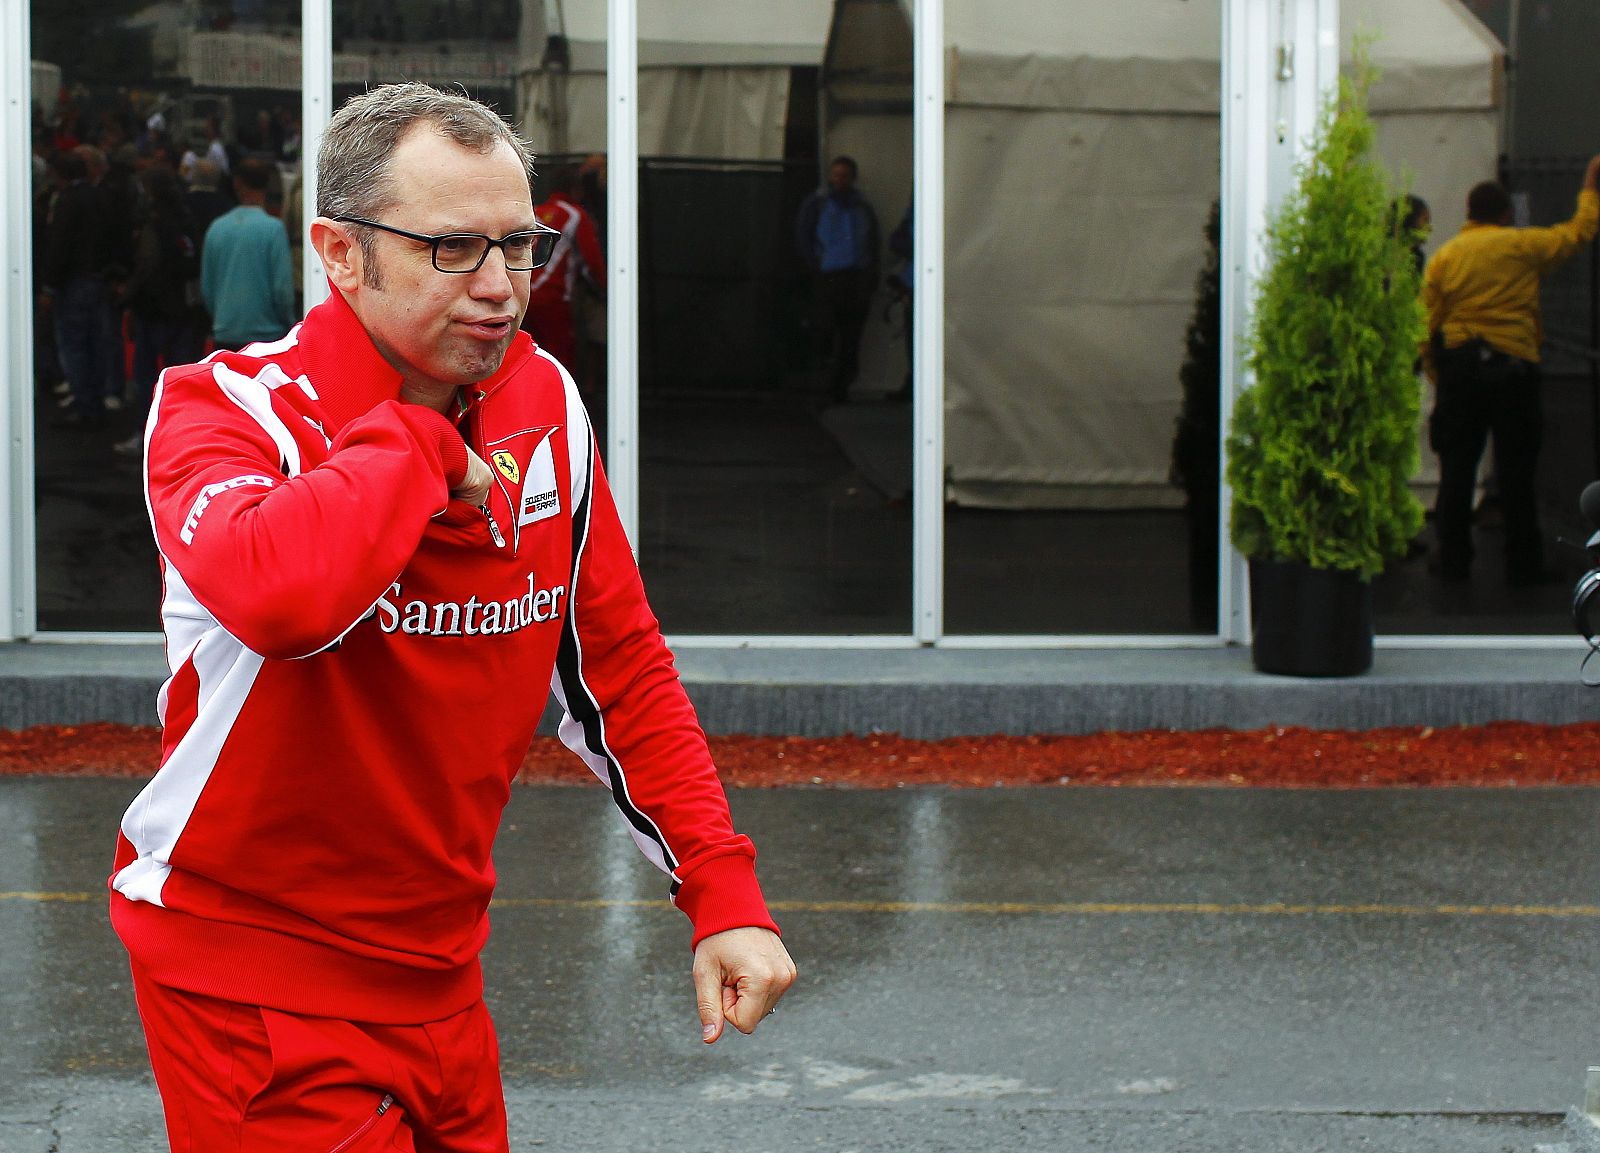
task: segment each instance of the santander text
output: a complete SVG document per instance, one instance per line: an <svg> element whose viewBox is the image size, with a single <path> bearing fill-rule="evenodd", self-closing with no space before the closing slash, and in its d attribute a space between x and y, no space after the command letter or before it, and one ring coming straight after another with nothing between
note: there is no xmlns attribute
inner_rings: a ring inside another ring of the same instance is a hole
<svg viewBox="0 0 1600 1153"><path fill-rule="evenodd" d="M402 585L397 580L375 605L379 628L385 633L432 636L469 636L506 634L516 632L535 624L558 619L562 612L562 601L567 591L563 584L542 589L537 586L535 573L529 572L526 593L506 600L480 600L475 595L464 602L451 601L429 602L418 599L402 601Z"/></svg>

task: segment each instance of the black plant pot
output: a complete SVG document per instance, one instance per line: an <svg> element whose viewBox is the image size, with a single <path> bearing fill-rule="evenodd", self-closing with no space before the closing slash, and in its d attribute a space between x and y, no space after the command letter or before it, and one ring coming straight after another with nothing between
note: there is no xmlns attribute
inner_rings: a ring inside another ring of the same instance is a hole
<svg viewBox="0 0 1600 1153"><path fill-rule="evenodd" d="M1369 670L1372 662L1373 636L1371 584L1348 571L1313 568L1303 563L1251 559L1249 564L1253 629L1252 659L1257 670L1267 673L1311 677L1354 676Z"/></svg>

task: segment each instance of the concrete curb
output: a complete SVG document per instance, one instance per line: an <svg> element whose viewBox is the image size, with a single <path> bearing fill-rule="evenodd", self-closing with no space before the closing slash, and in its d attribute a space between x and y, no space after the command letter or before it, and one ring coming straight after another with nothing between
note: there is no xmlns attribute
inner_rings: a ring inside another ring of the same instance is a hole
<svg viewBox="0 0 1600 1153"><path fill-rule="evenodd" d="M1600 693L1583 686L1577 674L1583 646L1566 649L1379 649L1372 673L1353 679L1311 680L1258 675L1242 648L1049 650L680 648L678 666L708 732L823 736L880 731L921 738L992 734L1077 733L1108 730L1254 728L1282 725L1356 729L1414 725L1449 726L1507 720L1562 724L1600 720ZM155 724L155 694L167 674L160 644L61 644L0 643L0 728L92 722ZM552 732L555 713L547 709L543 729Z"/></svg>

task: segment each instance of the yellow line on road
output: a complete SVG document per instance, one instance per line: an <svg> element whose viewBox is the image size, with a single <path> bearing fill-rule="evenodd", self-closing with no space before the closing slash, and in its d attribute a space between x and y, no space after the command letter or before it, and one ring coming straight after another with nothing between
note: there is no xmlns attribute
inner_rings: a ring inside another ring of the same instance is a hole
<svg viewBox="0 0 1600 1153"><path fill-rule="evenodd" d="M950 914L1020 916L1188 915L1203 916L1439 916L1600 918L1600 905L1420 905L1304 903L1197 903L1157 902L1099 903L839 901L777 901L768 902L773 912L887 914ZM596 909L665 907L663 902L643 900L532 898L502 898L491 901L491 907Z"/></svg>
<svg viewBox="0 0 1600 1153"><path fill-rule="evenodd" d="M778 901L768 902L773 912L881 914L949 914L1003 916L1130 916L1153 915L1294 917L1341 916L1564 918L1600 918L1600 905L1439 904L1237 903L1177 902L1080 902L1058 903L1005 902L816 901ZM644 899L497 898L490 902L492 908L534 908L596 910L632 908L663 910L670 908L664 900ZM0 901L27 903L86 903L106 900L104 892L0 891Z"/></svg>
<svg viewBox="0 0 1600 1153"><path fill-rule="evenodd" d="M1296 916L1489 916L1512 917L1600 917L1600 906L1530 905L1405 905L1383 904L1289 903L1078 902L1068 903L978 902L942 902L938 903L841 901L829 902L779 902L770 905L776 911L884 913L953 913L957 914L1075 916L1099 915Z"/></svg>

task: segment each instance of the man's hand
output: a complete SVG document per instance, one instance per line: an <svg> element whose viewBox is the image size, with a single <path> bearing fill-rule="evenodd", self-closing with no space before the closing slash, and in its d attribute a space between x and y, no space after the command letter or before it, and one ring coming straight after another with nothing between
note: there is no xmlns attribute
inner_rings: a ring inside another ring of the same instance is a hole
<svg viewBox="0 0 1600 1153"><path fill-rule="evenodd" d="M765 928L748 927L724 931L702 939L695 952L693 975L705 1043L715 1043L722 1034L724 1020L746 1034L752 1033L761 1020L775 1009L778 1002L796 978L797 971L779 936Z"/></svg>
<svg viewBox="0 0 1600 1153"><path fill-rule="evenodd" d="M468 446L467 450L468 464L466 475L460 484L450 490L450 497L480 507L486 502L493 483L493 473L489 466Z"/></svg>

